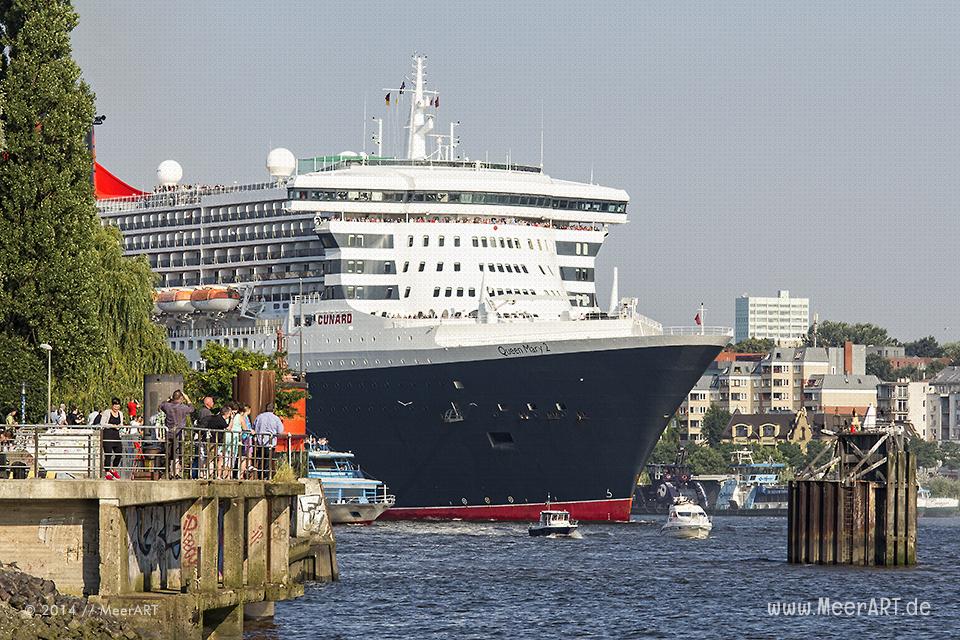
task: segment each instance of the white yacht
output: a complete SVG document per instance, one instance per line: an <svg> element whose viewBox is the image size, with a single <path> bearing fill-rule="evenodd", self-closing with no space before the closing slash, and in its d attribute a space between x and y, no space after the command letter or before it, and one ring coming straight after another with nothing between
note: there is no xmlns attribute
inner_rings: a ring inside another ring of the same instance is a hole
<svg viewBox="0 0 960 640"><path fill-rule="evenodd" d="M660 529L660 535L669 537L691 539L706 539L712 530L712 522L700 506L679 498L670 508L666 523Z"/></svg>

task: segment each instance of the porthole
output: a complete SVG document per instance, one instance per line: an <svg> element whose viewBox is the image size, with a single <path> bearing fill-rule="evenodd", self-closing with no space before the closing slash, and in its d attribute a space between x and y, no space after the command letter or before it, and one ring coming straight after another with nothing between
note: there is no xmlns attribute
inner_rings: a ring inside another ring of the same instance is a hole
<svg viewBox="0 0 960 640"><path fill-rule="evenodd" d="M491 505L491 500L489 497L485 497L484 500L485 503L489 505L490 503Z"/></svg>
<svg viewBox="0 0 960 640"><path fill-rule="evenodd" d="M468 503L467 499L465 497L461 499L461 503L464 505L467 505Z"/></svg>
<svg viewBox="0 0 960 640"><path fill-rule="evenodd" d="M507 499L508 503L514 503L514 499L513 496L508 496Z"/></svg>

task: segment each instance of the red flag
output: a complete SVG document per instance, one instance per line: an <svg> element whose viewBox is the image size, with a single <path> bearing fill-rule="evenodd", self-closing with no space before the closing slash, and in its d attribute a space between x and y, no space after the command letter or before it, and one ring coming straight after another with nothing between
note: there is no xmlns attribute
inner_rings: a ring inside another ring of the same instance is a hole
<svg viewBox="0 0 960 640"><path fill-rule="evenodd" d="M702 324L700 315L698 312L695 317L695 323L699 326Z"/></svg>

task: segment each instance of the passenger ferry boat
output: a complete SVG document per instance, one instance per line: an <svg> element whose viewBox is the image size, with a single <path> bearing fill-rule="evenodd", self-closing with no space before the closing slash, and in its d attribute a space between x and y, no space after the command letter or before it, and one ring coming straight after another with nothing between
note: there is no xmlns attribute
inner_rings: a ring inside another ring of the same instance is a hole
<svg viewBox="0 0 960 640"><path fill-rule="evenodd" d="M273 150L267 160L272 181L250 186L180 188L180 167L161 166L162 190L100 201L102 220L122 230L127 255L146 255L162 278L157 308L172 347L184 353L193 367L203 367L199 351L209 342L270 352L286 339L291 365L305 374L310 390L306 416L310 430L355 452L374 475L387 481L396 493L396 504L384 517L536 520L548 493L578 520L628 520L635 479L671 415L703 370L729 339L729 328L666 328L638 313L636 299L619 300L614 291L608 311L600 310L595 289L596 257L609 231L627 221L628 194L619 189L552 178L541 167L459 158L453 133L433 152L427 150L440 97L425 87L425 58L417 56L411 77L391 94L409 108L407 155L402 159L346 153L296 162L288 150ZM234 293L216 294L217 304L237 303L233 310L198 308L194 290L218 286Z"/></svg>
<svg viewBox="0 0 960 640"><path fill-rule="evenodd" d="M395 497L388 494L387 485L381 481L368 477L355 462L355 455L351 452L335 451L326 446L310 448L308 455L308 477L320 479L323 489L331 522L335 524L368 524L373 522L395 503Z"/></svg>
<svg viewBox="0 0 960 640"><path fill-rule="evenodd" d="M728 511L753 512L764 515L785 515L788 507L789 492L788 487L781 482L780 475L786 467L783 463L766 462L754 463L750 450L740 450L733 453L735 459L734 476L723 483L717 499L716 511Z"/></svg>

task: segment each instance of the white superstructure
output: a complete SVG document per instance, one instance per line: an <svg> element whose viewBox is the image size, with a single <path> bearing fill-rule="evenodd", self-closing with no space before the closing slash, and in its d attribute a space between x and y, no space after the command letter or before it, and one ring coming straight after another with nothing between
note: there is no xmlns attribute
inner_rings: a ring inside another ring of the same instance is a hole
<svg viewBox="0 0 960 640"><path fill-rule="evenodd" d="M629 197L624 190L551 178L539 167L453 159L454 136L428 154L427 139L434 127L438 94L425 88L425 58L416 56L409 88L397 91L397 100L410 100L406 159L392 159L345 152L313 160L311 170L294 174L293 154L283 148L271 152L267 162L272 181L258 185L187 188L179 186L180 173L167 161L158 173L166 184L152 195L100 202L102 218L122 230L127 254L144 254L161 277L157 317L167 326L172 347L185 353L193 366L201 366L199 351L212 340L233 347L273 351L281 334L297 336L286 345L290 352L309 351L312 357L300 356L300 365L312 370L335 345L329 342L333 327L351 331L365 327L373 336L398 331L397 339L404 348L425 347L423 330L432 327L428 342L436 347L441 334L459 335L462 345L501 343L507 334L520 334L525 341L545 332L560 339L662 334L659 325L636 314L632 303L611 306L619 320L602 320L595 288L595 259L611 225L626 223ZM232 292L217 292L217 304L200 303L195 288L228 286ZM521 328L507 328L504 323L527 323Z"/></svg>

